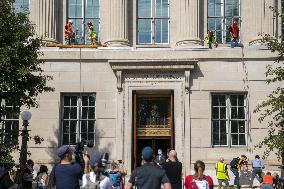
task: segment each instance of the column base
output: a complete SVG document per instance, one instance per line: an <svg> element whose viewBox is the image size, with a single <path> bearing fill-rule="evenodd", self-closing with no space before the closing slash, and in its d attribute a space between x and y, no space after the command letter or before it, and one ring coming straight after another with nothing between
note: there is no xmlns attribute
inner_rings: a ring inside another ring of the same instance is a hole
<svg viewBox="0 0 284 189"><path fill-rule="evenodd" d="M106 42L103 44L109 47L129 47L130 45L130 44L128 40L111 40Z"/></svg>
<svg viewBox="0 0 284 189"><path fill-rule="evenodd" d="M181 47L199 47L203 46L203 41L201 39L197 38L195 39L191 39L183 40L176 42L176 46Z"/></svg>

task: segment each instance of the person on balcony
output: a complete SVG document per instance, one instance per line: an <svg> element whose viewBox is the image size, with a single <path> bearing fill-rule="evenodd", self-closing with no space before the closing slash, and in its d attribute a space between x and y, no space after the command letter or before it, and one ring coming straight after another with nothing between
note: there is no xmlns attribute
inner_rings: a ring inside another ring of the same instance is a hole
<svg viewBox="0 0 284 189"><path fill-rule="evenodd" d="M97 34L92 23L93 22L88 22L87 25L89 29L89 38L91 39L91 43L92 45L96 45L97 43Z"/></svg>
<svg viewBox="0 0 284 189"><path fill-rule="evenodd" d="M237 47L239 42L239 26L236 20L234 20L229 29L231 37L231 48Z"/></svg>
<svg viewBox="0 0 284 189"><path fill-rule="evenodd" d="M217 44L216 39L214 32L211 30L209 30L205 38L206 41L209 46L209 49L212 49L212 44L215 44L215 48L219 47L218 46L218 42Z"/></svg>
<svg viewBox="0 0 284 189"><path fill-rule="evenodd" d="M73 35L73 21L71 20L69 20L65 26L65 42L67 45L71 45L71 43Z"/></svg>

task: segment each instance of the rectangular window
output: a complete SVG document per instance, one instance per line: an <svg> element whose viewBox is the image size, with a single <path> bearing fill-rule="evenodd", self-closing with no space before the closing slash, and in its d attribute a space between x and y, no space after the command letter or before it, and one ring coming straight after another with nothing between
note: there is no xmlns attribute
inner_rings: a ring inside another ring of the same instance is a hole
<svg viewBox="0 0 284 189"><path fill-rule="evenodd" d="M169 24L170 20L169 13L169 0L137 0L137 43L140 44L168 44L169 42Z"/></svg>
<svg viewBox="0 0 284 189"><path fill-rule="evenodd" d="M73 26L74 38L73 40L74 44L90 44L91 40L88 33L88 28L87 23L90 22L92 23L97 34L97 38L99 39L99 27L100 23L99 8L99 0L68 0L68 14L67 19L73 21Z"/></svg>
<svg viewBox="0 0 284 189"><path fill-rule="evenodd" d="M96 123L95 113L96 101L95 94L75 94L71 95L62 95L62 119L61 123L62 135L62 144L67 145L74 145L78 142L84 140L88 140L94 142L95 138L95 121Z"/></svg>
<svg viewBox="0 0 284 189"><path fill-rule="evenodd" d="M235 19L239 24L241 19L240 14L240 0L208 0L208 30L213 30L215 33L216 39L218 43L229 43L231 40L229 29L230 26Z"/></svg>
<svg viewBox="0 0 284 189"><path fill-rule="evenodd" d="M4 115L2 115L2 122L0 122L0 143L10 144L11 145L15 145L18 143L19 129L19 118L20 108L18 107L16 107L9 103L4 100L2 100L1 103L1 105L4 110Z"/></svg>
<svg viewBox="0 0 284 189"><path fill-rule="evenodd" d="M21 12L28 13L29 11L29 0L15 0L14 4L13 5L14 10L17 12Z"/></svg>
<svg viewBox="0 0 284 189"><path fill-rule="evenodd" d="M213 94L212 97L211 111L212 115L211 114L212 126L212 138L213 146L243 146L247 145L247 116L246 96L242 94L232 94L228 95L222 94Z"/></svg>

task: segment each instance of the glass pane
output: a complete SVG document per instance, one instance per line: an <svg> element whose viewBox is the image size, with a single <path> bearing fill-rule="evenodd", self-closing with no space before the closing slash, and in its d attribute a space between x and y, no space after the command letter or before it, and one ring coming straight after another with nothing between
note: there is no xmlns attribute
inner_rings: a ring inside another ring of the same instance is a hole
<svg viewBox="0 0 284 189"><path fill-rule="evenodd" d="M99 0L86 0L85 9L86 13L85 14L86 18L99 18Z"/></svg>
<svg viewBox="0 0 284 189"><path fill-rule="evenodd" d="M227 121L223 120L221 121L220 122L220 131L221 133L225 133L226 135L227 131L226 122Z"/></svg>
<svg viewBox="0 0 284 189"><path fill-rule="evenodd" d="M72 41L73 41L74 44L84 44L85 35L84 30L84 26L83 19L73 19L73 32L74 32Z"/></svg>
<svg viewBox="0 0 284 189"><path fill-rule="evenodd" d="M213 145L220 145L219 136L219 134L217 133L213 133Z"/></svg>
<svg viewBox="0 0 284 189"><path fill-rule="evenodd" d="M221 3L221 0L208 0L208 16L222 16L222 11L223 3Z"/></svg>
<svg viewBox="0 0 284 189"><path fill-rule="evenodd" d="M76 134L77 121L70 121L70 134L75 133Z"/></svg>
<svg viewBox="0 0 284 189"><path fill-rule="evenodd" d="M88 106L88 96L82 96L82 106Z"/></svg>
<svg viewBox="0 0 284 189"><path fill-rule="evenodd" d="M142 18L151 17L152 13L151 15L151 0L138 0L138 18L144 17Z"/></svg>
<svg viewBox="0 0 284 189"><path fill-rule="evenodd" d="M29 0L15 0L14 4L13 5L15 11L17 12L28 13L29 11Z"/></svg>
<svg viewBox="0 0 284 189"><path fill-rule="evenodd" d="M238 121L231 121L231 133L238 133Z"/></svg>
<svg viewBox="0 0 284 189"><path fill-rule="evenodd" d="M88 121L88 132L94 132L95 121Z"/></svg>
<svg viewBox="0 0 284 189"><path fill-rule="evenodd" d="M94 141L94 133L88 133L88 140L93 141Z"/></svg>
<svg viewBox="0 0 284 189"><path fill-rule="evenodd" d="M238 135L237 134L233 134L231 135L232 139L232 145L238 145Z"/></svg>
<svg viewBox="0 0 284 189"><path fill-rule="evenodd" d="M155 43L168 43L168 19L156 19L155 22Z"/></svg>
<svg viewBox="0 0 284 189"><path fill-rule="evenodd" d="M69 121L63 121L63 133L66 134L64 133L69 133L70 126L69 125Z"/></svg>
<svg viewBox="0 0 284 189"><path fill-rule="evenodd" d="M225 16L239 16L239 0L226 0L225 12Z"/></svg>
<svg viewBox="0 0 284 189"><path fill-rule="evenodd" d="M220 107L220 119L226 119L226 107Z"/></svg>
<svg viewBox="0 0 284 189"><path fill-rule="evenodd" d="M82 118L83 119L87 119L88 117L88 107L82 107L82 116L81 114Z"/></svg>
<svg viewBox="0 0 284 189"><path fill-rule="evenodd" d="M212 118L215 119L219 119L219 108L217 107L213 107L212 110Z"/></svg>
<svg viewBox="0 0 284 189"><path fill-rule="evenodd" d="M70 119L77 119L77 107L73 107L69 109L71 109L70 115Z"/></svg>
<svg viewBox="0 0 284 189"><path fill-rule="evenodd" d="M88 130L87 121L81 121L81 133L87 133Z"/></svg>
<svg viewBox="0 0 284 189"><path fill-rule="evenodd" d="M237 119L238 117L238 112L236 111L238 111L237 107L232 107L231 110L231 118L233 119Z"/></svg>
<svg viewBox="0 0 284 189"><path fill-rule="evenodd" d="M94 107L90 107L88 113L88 119L94 119L95 117L95 108Z"/></svg>
<svg viewBox="0 0 284 189"><path fill-rule="evenodd" d="M246 138L244 134L240 134L239 137L239 145L246 145Z"/></svg>
<svg viewBox="0 0 284 189"><path fill-rule="evenodd" d="M81 141L84 140L88 140L87 135L87 133L81 133Z"/></svg>
<svg viewBox="0 0 284 189"><path fill-rule="evenodd" d="M152 39L151 28L151 20L149 19L139 19L138 22L138 43L141 44L147 44L151 43Z"/></svg>
<svg viewBox="0 0 284 189"><path fill-rule="evenodd" d="M238 99L238 96L236 95L232 95L231 94L230 99L231 106L237 106L238 102L237 104Z"/></svg>
<svg viewBox="0 0 284 189"><path fill-rule="evenodd" d="M168 17L169 13L168 15L168 11L169 5L168 0L156 0L156 17L160 18L164 17L164 18Z"/></svg>
<svg viewBox="0 0 284 189"><path fill-rule="evenodd" d="M95 106L95 97L93 96L89 96L89 106Z"/></svg>
<svg viewBox="0 0 284 189"><path fill-rule="evenodd" d="M64 107L63 112L63 119L70 119L70 108L68 107Z"/></svg>
<svg viewBox="0 0 284 189"><path fill-rule="evenodd" d="M240 121L238 122L239 126L239 133L246 133L245 121Z"/></svg>
<svg viewBox="0 0 284 189"><path fill-rule="evenodd" d="M225 133L220 133L220 145L227 145L227 134Z"/></svg>
<svg viewBox="0 0 284 189"><path fill-rule="evenodd" d="M71 106L77 106L77 96L71 96Z"/></svg>
<svg viewBox="0 0 284 189"><path fill-rule="evenodd" d="M75 134L70 134L70 145L75 145L76 143L76 134L74 133Z"/></svg>
<svg viewBox="0 0 284 189"><path fill-rule="evenodd" d="M213 128L211 129L213 129L213 133L219 133L219 121L218 120L214 120L213 122L212 120L212 124Z"/></svg>
<svg viewBox="0 0 284 189"><path fill-rule="evenodd" d="M83 17L82 12L82 0L68 0L68 18L81 18Z"/></svg>
<svg viewBox="0 0 284 189"><path fill-rule="evenodd" d="M63 134L63 145L68 145L69 143L69 134Z"/></svg>
<svg viewBox="0 0 284 189"><path fill-rule="evenodd" d="M238 118L241 119L245 119L245 112L244 107L240 107L239 109L238 107Z"/></svg>
<svg viewBox="0 0 284 189"><path fill-rule="evenodd" d="M244 97L246 96L242 95L238 95L238 106L244 106L244 99L245 101Z"/></svg>
<svg viewBox="0 0 284 189"><path fill-rule="evenodd" d="M71 105L70 101L72 99L68 96L64 96L64 106L70 106Z"/></svg>

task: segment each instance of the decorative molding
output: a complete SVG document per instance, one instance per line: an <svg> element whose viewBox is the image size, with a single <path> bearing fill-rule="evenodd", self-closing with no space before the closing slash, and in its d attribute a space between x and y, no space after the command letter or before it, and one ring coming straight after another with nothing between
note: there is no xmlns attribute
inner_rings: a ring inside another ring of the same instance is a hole
<svg viewBox="0 0 284 189"><path fill-rule="evenodd" d="M193 70L198 61L196 60L109 60L109 64L115 73L117 78L117 88L120 93L123 89L123 82L163 82L180 81L179 82L184 80L185 86L186 91L189 91L190 87L190 71Z"/></svg>
<svg viewBox="0 0 284 189"><path fill-rule="evenodd" d="M137 128L137 137L141 137L154 136L171 136L171 129L169 128Z"/></svg>

